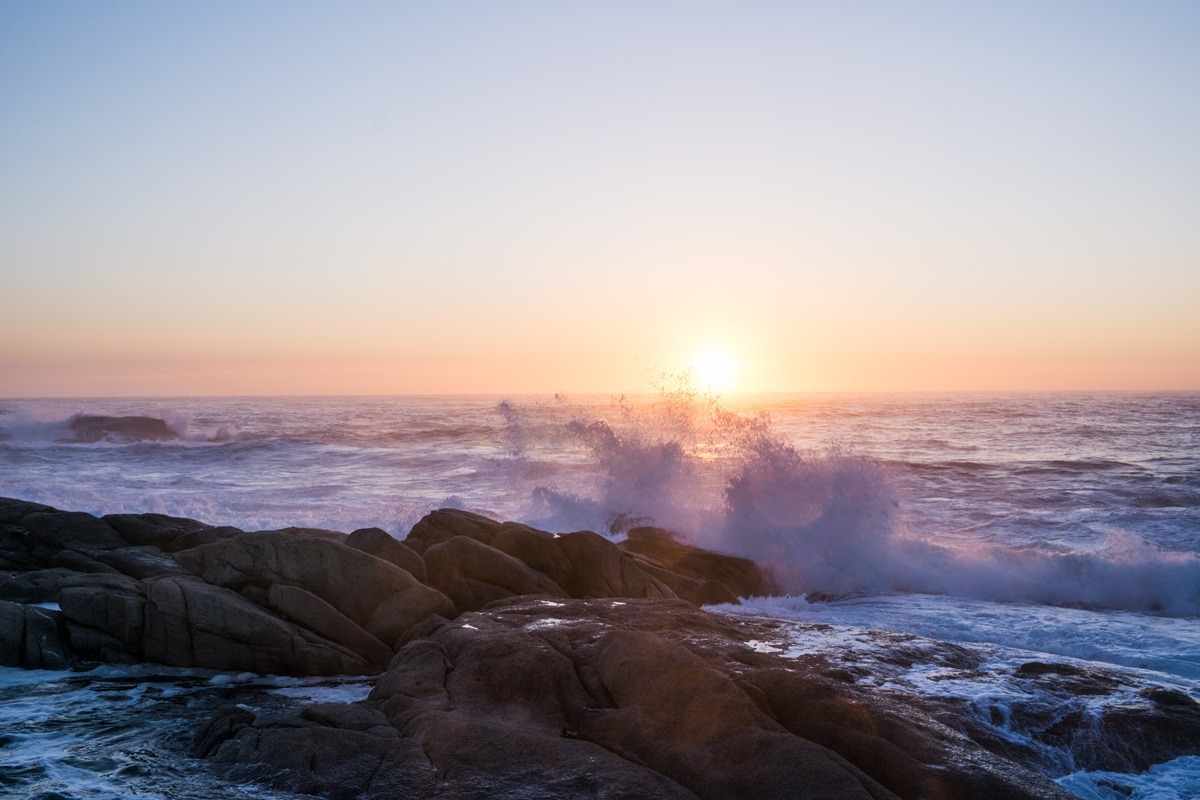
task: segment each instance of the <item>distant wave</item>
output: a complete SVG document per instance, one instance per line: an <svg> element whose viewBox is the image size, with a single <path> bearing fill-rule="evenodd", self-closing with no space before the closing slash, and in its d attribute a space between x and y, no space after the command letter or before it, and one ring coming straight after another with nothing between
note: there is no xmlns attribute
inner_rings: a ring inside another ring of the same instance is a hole
<svg viewBox="0 0 1200 800"><path fill-rule="evenodd" d="M211 429L196 429L185 415L166 418L136 415L116 416L88 413L77 413L65 419L46 421L19 418L0 428L0 441L24 444L50 443L57 444L127 444L139 442L231 442L241 440L241 435L233 424L221 425Z"/></svg>

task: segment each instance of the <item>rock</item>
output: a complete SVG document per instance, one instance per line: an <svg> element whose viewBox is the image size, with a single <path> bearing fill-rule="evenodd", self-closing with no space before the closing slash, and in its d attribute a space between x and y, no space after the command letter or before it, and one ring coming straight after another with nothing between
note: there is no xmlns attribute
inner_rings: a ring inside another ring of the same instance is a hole
<svg viewBox="0 0 1200 800"><path fill-rule="evenodd" d="M568 573L557 580L572 597L583 598L616 597L645 598L671 598L675 595L666 585L641 570L633 558L623 552L611 541L591 531L581 531L556 537L555 541L571 566Z"/></svg>
<svg viewBox="0 0 1200 800"><path fill-rule="evenodd" d="M391 660L393 653L391 649L317 596L301 588L276 583L268 589L267 604L286 620L291 621L331 641L342 645L361 656L369 663L384 666Z"/></svg>
<svg viewBox="0 0 1200 800"><path fill-rule="evenodd" d="M491 545L501 551L520 560L532 569L556 580L568 576L572 568L570 560L564 555L553 534L517 523L505 522L492 540Z"/></svg>
<svg viewBox="0 0 1200 800"><path fill-rule="evenodd" d="M661 564L667 569L698 581L715 580L723 584L737 597L761 596L768 593L768 582L757 564L750 560L702 549L686 543L678 535L663 529L643 526L631 529L620 546L624 550L650 557Z"/></svg>
<svg viewBox="0 0 1200 800"><path fill-rule="evenodd" d="M362 674L372 670L361 657L325 642L304 636L302 631L270 614L231 591L188 577L171 576L145 582L146 600L142 654L147 659L173 666L300 675Z"/></svg>
<svg viewBox="0 0 1200 800"><path fill-rule="evenodd" d="M429 513L414 525L405 541L406 545L410 547L416 552L423 555L428 547L446 541L455 536L463 536L489 545L501 528L501 523L476 513L454 509L439 509Z"/></svg>
<svg viewBox="0 0 1200 800"><path fill-rule="evenodd" d="M110 438L122 441L167 441L179 438L175 431L170 428L164 420L145 416L110 416L77 414L70 419L67 426L73 434L72 438L64 440L69 442L90 443L103 441Z"/></svg>
<svg viewBox="0 0 1200 800"><path fill-rule="evenodd" d="M1071 796L1050 780L984 749L916 705L809 671L802 663L754 651L746 642L764 635L752 622L716 618L677 600L513 600L439 624L426 623L399 651L367 700L351 705L320 704L290 717L254 720L227 737L213 752L213 760L322 797L381 799L430 797L613 798L820 798L824 800L893 800L898 797L1065 800ZM796 731L809 729L823 744Z"/></svg>
<svg viewBox="0 0 1200 800"><path fill-rule="evenodd" d="M149 545L137 547L124 547L98 552L95 556L96 561L132 578L141 579L172 574L184 574L184 570L177 562L157 548Z"/></svg>
<svg viewBox="0 0 1200 800"><path fill-rule="evenodd" d="M379 528L364 528L353 531L345 541L346 545L392 563L408 572L421 582L426 582L425 565L420 554L391 536Z"/></svg>
<svg viewBox="0 0 1200 800"><path fill-rule="evenodd" d="M297 675L361 674L373 671L365 659L346 648L278 618L230 590L207 584L193 576L166 576L134 584L132 588L98 584L62 588L59 600L71 645L81 656L105 662L125 663L146 660L173 666Z"/></svg>
<svg viewBox="0 0 1200 800"><path fill-rule="evenodd" d="M59 592L63 584L75 578L79 574L72 570L61 568L15 572L0 573L0 598L23 603L52 602L57 600Z"/></svg>
<svg viewBox="0 0 1200 800"><path fill-rule="evenodd" d="M135 546L151 545L165 552L172 552L241 535L244 531L228 526L211 526L195 520L158 514L109 514L101 519L119 533L126 541Z"/></svg>
<svg viewBox="0 0 1200 800"><path fill-rule="evenodd" d="M70 648L65 639L61 622L62 615L51 610L0 600L0 665L36 669L66 670L75 663Z"/></svg>
<svg viewBox="0 0 1200 800"><path fill-rule="evenodd" d="M385 642L391 642L403 632L402 627L413 624L432 612L448 616L453 614L453 605L443 594L422 584L400 567L348 546L318 539L298 538L275 532L257 532L179 552L174 557L180 564L209 583L237 591L251 585L266 589L275 584L283 584L302 588L318 597L371 634Z"/></svg>
<svg viewBox="0 0 1200 800"><path fill-rule="evenodd" d="M81 512L69 512L52 511L27 513L19 522L28 532L35 545L53 550L66 549L89 554L95 551L126 547L130 544L104 521L92 515Z"/></svg>
<svg viewBox="0 0 1200 800"><path fill-rule="evenodd" d="M51 513L59 511L51 506L12 498L0 497L0 525L19 523L27 515L31 513Z"/></svg>
<svg viewBox="0 0 1200 800"><path fill-rule="evenodd" d="M347 538L347 534L327 529L291 526L284 528L262 531L256 533L271 533L282 534L294 538L304 538L322 540L340 544L344 544Z"/></svg>
<svg viewBox="0 0 1200 800"><path fill-rule="evenodd" d="M720 604L740 604L740 601L728 587L716 579L699 580L671 571L655 560L645 556L632 554L637 566L644 572L666 585L677 597L697 606Z"/></svg>
<svg viewBox="0 0 1200 800"><path fill-rule="evenodd" d="M650 768L667 772L695 792L723 798L770 798L895 797L828 750L787 733L766 717L738 686L681 645L642 631L614 631L601 638L597 645L597 669L617 708L601 715L591 724L588 733L608 749L634 750ZM756 768L748 773L735 768L750 753Z"/></svg>
<svg viewBox="0 0 1200 800"><path fill-rule="evenodd" d="M479 609L490 602L518 595L546 595L565 598L566 593L551 579L529 567L521 561L479 541L463 536L456 536L432 546L425 551L425 561L429 583L452 599L459 611Z"/></svg>
<svg viewBox="0 0 1200 800"><path fill-rule="evenodd" d="M228 706L219 710L197 733L193 739L191 753L196 758L206 758L222 744L234 736L237 732L253 723L255 719L255 714L237 706Z"/></svg>

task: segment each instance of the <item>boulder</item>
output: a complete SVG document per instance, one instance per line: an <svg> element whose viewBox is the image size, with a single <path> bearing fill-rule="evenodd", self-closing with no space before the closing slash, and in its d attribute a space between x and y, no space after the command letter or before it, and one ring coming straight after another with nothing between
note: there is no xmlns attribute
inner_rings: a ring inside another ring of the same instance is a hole
<svg viewBox="0 0 1200 800"><path fill-rule="evenodd" d="M0 497L0 525L20 523L26 515L37 512L44 513L58 512L55 508L43 504L12 498Z"/></svg>
<svg viewBox="0 0 1200 800"><path fill-rule="evenodd" d="M103 441L110 438L122 441L167 441L179 438L176 432L170 428L164 420L146 416L113 416L77 414L70 419L67 426L72 431L72 437L65 440L69 442L90 443Z"/></svg>
<svg viewBox="0 0 1200 800"><path fill-rule="evenodd" d="M451 598L459 611L478 609L495 600L521 595L547 595L564 598L567 594L553 580L534 570L521 561L479 541L463 536L456 536L428 548L424 556L429 583Z"/></svg>
<svg viewBox="0 0 1200 800"><path fill-rule="evenodd" d="M565 580L572 570L571 563L559 547L554 534L539 530L517 523L505 522L491 542L493 547L521 561L534 570L555 580Z"/></svg>
<svg viewBox="0 0 1200 800"><path fill-rule="evenodd" d="M759 566L750 560L703 549L686 543L679 535L663 529L643 526L631 529L620 546L623 550L652 558L669 570L700 582L715 580L723 584L737 597L761 596L768 593L769 585Z"/></svg>
<svg viewBox="0 0 1200 800"><path fill-rule="evenodd" d="M363 674L373 671L366 658L305 628L286 622L229 590L207 584L192 576L166 576L124 586L115 586L106 578L63 588L59 599L70 645L81 657L111 663L151 661L172 666L296 675Z"/></svg>
<svg viewBox="0 0 1200 800"><path fill-rule="evenodd" d="M191 519L149 513L145 514L107 514L101 519L119 533L129 543L136 546L151 545L165 552L172 552L233 537L242 534L241 529L225 526L213 526Z"/></svg>
<svg viewBox="0 0 1200 800"><path fill-rule="evenodd" d="M426 580L425 566L420 554L379 528L372 528L359 529L351 533L345 541L346 545L362 551L400 567L422 582Z"/></svg>
<svg viewBox="0 0 1200 800"><path fill-rule="evenodd" d="M410 574L394 564L348 546L320 539L300 538L277 532L255 532L176 553L174 557L183 566L209 583L238 591L250 585L268 589L275 583L299 587L317 596L360 627L385 642L391 642L402 633L401 626L410 625L431 613L451 615L454 607L443 594L420 583Z"/></svg>
<svg viewBox="0 0 1200 800"><path fill-rule="evenodd" d="M146 659L174 666L267 673L309 675L361 674L372 671L365 660L347 650L312 636L272 615L233 592L190 577L169 576L147 582L142 653Z"/></svg>
<svg viewBox="0 0 1200 800"><path fill-rule="evenodd" d="M344 646L362 657L371 664L384 666L391 660L393 653L391 649L317 596L301 588L275 583L267 592L267 604L284 619L295 623L331 641Z"/></svg>
<svg viewBox="0 0 1200 800"><path fill-rule="evenodd" d="M620 597L641 598L671 598L675 596L671 589L639 568L635 560L606 538L588 530L558 536L555 541L570 565L568 572L558 580L571 597L582 598Z"/></svg>
<svg viewBox="0 0 1200 800"><path fill-rule="evenodd" d="M33 669L66 670L73 665L74 659L64 635L61 613L46 609L0 600L0 665Z"/></svg>
<svg viewBox="0 0 1200 800"><path fill-rule="evenodd" d="M288 788L327 797L372 800L433 797L608 798L810 798L824 800L894 800L899 797L1064 800L1072 796L1049 779L983 748L936 718L953 714L950 706L931 711L893 695L830 679L804 663L756 651L749 643L763 638L766 623L714 617L678 600L531 600L518 598L436 624L427 621L400 649L365 701L348 705L320 704L287 716L251 720L217 716L203 739L214 761Z"/></svg>
<svg viewBox="0 0 1200 800"><path fill-rule="evenodd" d="M404 543L422 556L430 546L446 541L455 536L463 536L489 545L501 528L501 523L476 513L455 509L438 509L426 515L414 525Z"/></svg>
<svg viewBox="0 0 1200 800"><path fill-rule="evenodd" d="M116 531L101 519L82 512L37 511L23 515L19 523L29 532L32 542L37 546L53 550L67 549L89 554L95 551L126 547L130 544Z"/></svg>

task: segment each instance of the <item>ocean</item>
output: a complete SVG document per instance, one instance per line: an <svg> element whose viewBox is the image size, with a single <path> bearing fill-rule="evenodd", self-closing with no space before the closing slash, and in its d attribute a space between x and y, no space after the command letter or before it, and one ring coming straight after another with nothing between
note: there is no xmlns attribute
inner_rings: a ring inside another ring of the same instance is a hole
<svg viewBox="0 0 1200 800"><path fill-rule="evenodd" d="M1073 697L1033 697L1001 667L1041 657L1118 669L1137 685L1168 686L1200 698L1200 393L1014 394L823 394L711 397L683 388L630 397L409 397L0 400L0 494L93 513L158 512L251 530L303 526L346 531L376 525L400 537L428 510L446 506L470 509L560 532L589 528L618 538L633 525L651 523L677 530L703 546L745 556L771 567L780 594L716 611L831 624L827 638L769 647L863 649L870 630L888 630L970 645L986 652L995 669L968 676L891 675L901 690L963 698L1009 737L1024 737L1011 711L1035 701L1065 713L1085 700ZM114 797L276 796L248 786L233 786L180 756L182 731L220 699L267 705L291 697L355 697L366 692L357 682L283 680L256 676L105 667L90 673L28 673L0 668L0 789L15 796ZM1200 798L1200 754L1159 765L1146 774L1118 776L1080 770L1063 753L1047 753L1040 766L1082 798ZM87 415L146 416L163 423L123 434L92 435ZM167 762L192 776L166 785L152 777ZM147 733L146 717L170 721Z"/></svg>

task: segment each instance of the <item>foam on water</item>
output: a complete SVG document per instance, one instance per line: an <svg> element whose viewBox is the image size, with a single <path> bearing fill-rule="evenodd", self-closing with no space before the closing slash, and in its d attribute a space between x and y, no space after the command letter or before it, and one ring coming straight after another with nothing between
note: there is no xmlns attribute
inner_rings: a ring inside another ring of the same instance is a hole
<svg viewBox="0 0 1200 800"><path fill-rule="evenodd" d="M1081 771L1059 779L1059 785L1086 800L1194 800L1200 796L1200 756L1187 756L1153 766L1146 773L1132 774L1097 771Z"/></svg>

